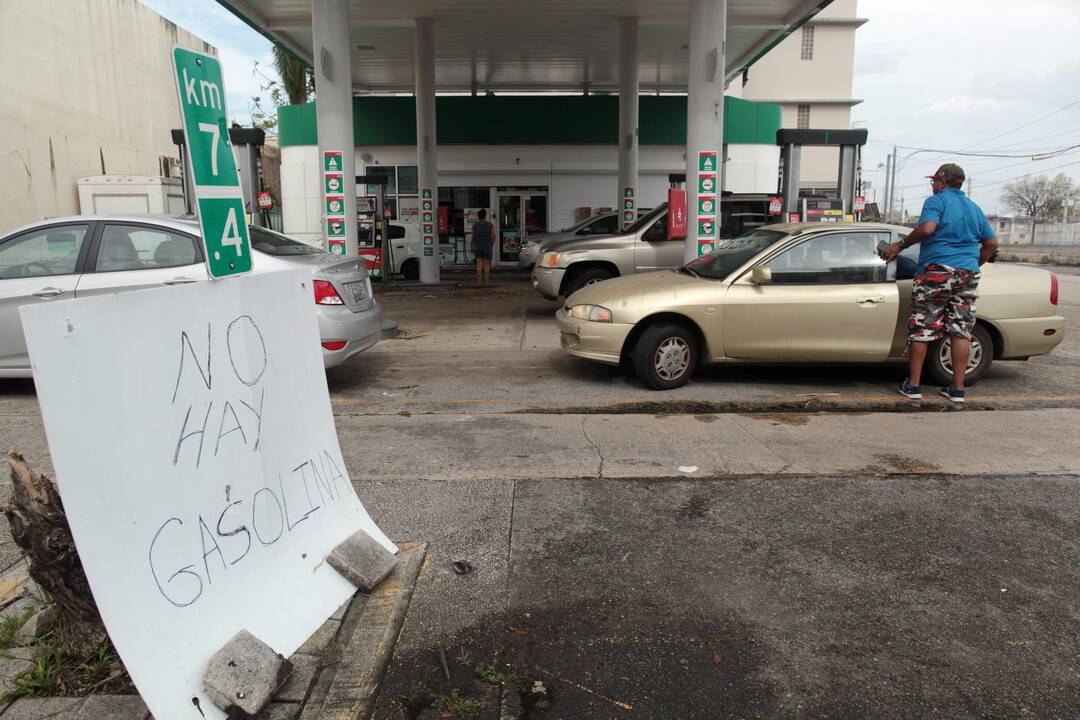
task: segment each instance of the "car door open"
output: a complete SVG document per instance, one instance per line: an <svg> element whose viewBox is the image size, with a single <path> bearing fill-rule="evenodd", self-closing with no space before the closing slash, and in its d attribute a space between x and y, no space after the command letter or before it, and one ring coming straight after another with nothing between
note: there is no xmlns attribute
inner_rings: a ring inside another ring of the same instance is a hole
<svg viewBox="0 0 1080 720"><path fill-rule="evenodd" d="M724 353L730 359L785 362L871 362L884 360L889 354L899 314L899 297L895 281L889 278L887 265L876 252L877 242L890 237L888 232L850 231L830 233L817 232L757 264L758 272L748 271L731 284L725 297L722 317Z"/></svg>

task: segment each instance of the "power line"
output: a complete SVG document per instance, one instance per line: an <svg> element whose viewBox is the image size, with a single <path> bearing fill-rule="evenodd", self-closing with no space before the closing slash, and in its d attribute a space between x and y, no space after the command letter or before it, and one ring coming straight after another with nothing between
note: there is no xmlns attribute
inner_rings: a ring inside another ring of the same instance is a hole
<svg viewBox="0 0 1080 720"><path fill-rule="evenodd" d="M964 149L973 148L1030 126L1042 121L1080 104L1080 99L1070 103L1065 106L1015 128L999 134L970 146Z"/></svg>
<svg viewBox="0 0 1080 720"><path fill-rule="evenodd" d="M1033 161L1029 160L1025 162L1016 163L990 168L980 169L978 172L980 178L989 173L997 172L1001 170L1014 168L1030 164L1032 162L1043 162L1041 161ZM926 186L924 182L916 184L901 186L900 189L912 189ZM1055 168L1050 168L1046 169L1033 169L1032 172L1037 172L1041 173ZM1032 173L1024 173L1026 175Z"/></svg>

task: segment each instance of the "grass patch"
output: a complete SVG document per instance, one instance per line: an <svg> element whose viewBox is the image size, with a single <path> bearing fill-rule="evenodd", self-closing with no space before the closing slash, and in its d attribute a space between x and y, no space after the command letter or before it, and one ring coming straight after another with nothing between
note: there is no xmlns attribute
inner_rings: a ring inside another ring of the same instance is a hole
<svg viewBox="0 0 1080 720"><path fill-rule="evenodd" d="M474 669L475 674L483 680L493 685L504 685L515 681L515 674L508 669L508 666L501 666L496 659L492 659L489 663L478 663Z"/></svg>
<svg viewBox="0 0 1080 720"><path fill-rule="evenodd" d="M26 607L21 614L4 617L0 622L0 648L7 649L12 647L15 635L36 612L35 607Z"/></svg>
<svg viewBox="0 0 1080 720"><path fill-rule="evenodd" d="M21 696L82 696L97 692L113 694L130 694L135 692L134 686L110 641L107 641L88 657L72 657L65 652L62 638L58 632L54 631L39 637L31 646L33 653L29 667L11 680L14 690L0 700L5 703Z"/></svg>
<svg viewBox="0 0 1080 720"><path fill-rule="evenodd" d="M435 697L432 707L437 713L448 715L454 720L464 720L477 717L487 706L485 701L462 697L459 690L455 688L448 693L444 693Z"/></svg>

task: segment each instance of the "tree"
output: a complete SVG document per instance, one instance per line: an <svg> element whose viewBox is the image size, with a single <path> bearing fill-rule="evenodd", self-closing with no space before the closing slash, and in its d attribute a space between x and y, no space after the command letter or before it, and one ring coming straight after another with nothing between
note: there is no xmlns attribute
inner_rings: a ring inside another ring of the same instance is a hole
<svg viewBox="0 0 1080 720"><path fill-rule="evenodd" d="M1026 176L1014 182L1006 183L1002 188L1001 199L1005 206L1019 214L1038 219L1061 219L1066 199L1070 199L1070 206L1076 203L1076 191L1070 178L1062 172L1055 177L1043 176L1034 177Z"/></svg>
<svg viewBox="0 0 1080 720"><path fill-rule="evenodd" d="M22 456L12 452L6 456L10 469L13 488L10 504L3 508L9 522L14 541L23 551L29 562L29 573L36 583L47 592L54 602L58 613L57 623L68 655L80 659L91 657L102 645L108 637L84 572L58 492L50 479L32 471Z"/></svg>
<svg viewBox="0 0 1080 720"><path fill-rule="evenodd" d="M258 61L254 62L253 73L262 79L265 84L260 84L260 90L269 93L274 108L270 110L264 109L262 96L253 96L251 112L253 126L273 132L277 124L276 108L284 105L304 104L314 93L314 79L312 71L295 55L276 44L273 48L274 67L278 78L270 77L260 69Z"/></svg>

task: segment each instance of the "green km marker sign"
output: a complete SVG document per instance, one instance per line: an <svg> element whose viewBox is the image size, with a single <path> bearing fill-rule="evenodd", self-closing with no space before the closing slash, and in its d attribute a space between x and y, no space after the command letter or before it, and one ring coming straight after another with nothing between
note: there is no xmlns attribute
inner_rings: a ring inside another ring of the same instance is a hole
<svg viewBox="0 0 1080 720"><path fill-rule="evenodd" d="M228 131L224 86L220 62L212 56L179 47L173 47L174 66L186 144L194 182L193 190L199 217L205 260L210 277L215 280L251 272L252 258L242 192Z"/></svg>

